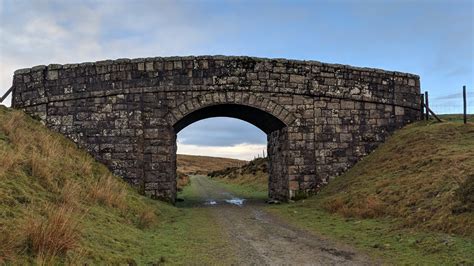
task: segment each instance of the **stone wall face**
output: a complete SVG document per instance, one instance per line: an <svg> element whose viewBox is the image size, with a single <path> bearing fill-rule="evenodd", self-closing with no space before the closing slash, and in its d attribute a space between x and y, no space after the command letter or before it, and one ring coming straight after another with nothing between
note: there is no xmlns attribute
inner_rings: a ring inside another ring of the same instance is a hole
<svg viewBox="0 0 474 266"><path fill-rule="evenodd" d="M396 129L419 118L419 77L411 74L307 61L242 57L205 56L134 59L124 59L78 64L41 66L15 71L12 105L38 117L49 127L64 134L86 149L115 173L154 197L174 200L176 193L176 125L183 121L193 122L193 114L210 106L227 105L250 107L261 111L244 117L230 108L226 115L243 119L258 126L268 134L268 153L270 157L270 197L289 198L298 191L309 192L316 191L332 178L342 173L371 151ZM272 126L262 113L278 121L279 126ZM219 109L209 109L208 116L219 116Z"/></svg>

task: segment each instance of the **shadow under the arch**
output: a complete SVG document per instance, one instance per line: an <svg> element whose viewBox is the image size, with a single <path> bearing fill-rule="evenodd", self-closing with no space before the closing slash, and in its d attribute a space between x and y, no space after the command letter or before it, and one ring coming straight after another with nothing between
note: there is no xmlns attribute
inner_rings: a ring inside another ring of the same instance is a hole
<svg viewBox="0 0 474 266"><path fill-rule="evenodd" d="M220 182L214 180L207 176L201 175L192 175L190 178L190 184L184 187L183 191L178 193L178 199L176 202L176 206L182 208L213 208L225 206L241 207L259 205L264 205L268 198L267 192L261 191L255 191L243 193L242 191L237 191L226 186Z"/></svg>

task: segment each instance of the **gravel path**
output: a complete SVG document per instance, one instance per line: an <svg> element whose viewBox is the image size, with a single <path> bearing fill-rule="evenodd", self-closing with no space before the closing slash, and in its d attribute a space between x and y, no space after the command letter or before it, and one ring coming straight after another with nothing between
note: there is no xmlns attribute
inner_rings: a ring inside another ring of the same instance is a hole
<svg viewBox="0 0 474 266"><path fill-rule="evenodd" d="M206 176L191 176L191 183L199 196L193 203L195 207L205 207L211 209L211 213L226 232L237 254L238 264L247 265L251 264L264 265L371 265L376 263L363 254L359 254L350 247L316 236L311 233L296 228L263 210L263 202L249 201L235 197L232 193L224 189Z"/></svg>

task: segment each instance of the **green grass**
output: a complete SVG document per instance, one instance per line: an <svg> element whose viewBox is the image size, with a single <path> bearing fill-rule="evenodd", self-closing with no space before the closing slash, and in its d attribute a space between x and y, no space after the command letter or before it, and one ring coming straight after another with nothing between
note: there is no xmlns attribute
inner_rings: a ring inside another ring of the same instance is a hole
<svg viewBox="0 0 474 266"><path fill-rule="evenodd" d="M197 262L204 264L215 264L223 261L230 264L233 260L228 241L212 217L206 210L190 209L178 209L174 207L160 208L160 216L161 220L158 225L144 230L131 225L127 225L127 221L121 219L119 214L108 211L99 207L91 210L88 217L84 217L83 223L84 235L83 247L88 251L97 250L89 254L84 254L81 262L87 262L94 264L106 262L111 263L135 262L140 265L158 263L163 261L172 264L187 264ZM155 205L154 201L149 204Z"/></svg>
<svg viewBox="0 0 474 266"><path fill-rule="evenodd" d="M224 188L233 192L237 195L235 196L240 196L249 199L267 199L268 197L268 193L267 186L262 186L259 184L239 184L226 182L225 180L214 178L213 180L217 183Z"/></svg>
<svg viewBox="0 0 474 266"><path fill-rule="evenodd" d="M233 260L228 239L206 210L198 209L180 209L165 203L152 200L140 195L118 177L114 177L104 166L98 163L90 156L64 137L48 130L38 122L28 117L21 112L1 107L0 112L0 264L121 264L136 263L140 265L161 263L178 264L231 264ZM54 248L53 244L59 241L68 241L67 247ZM54 223L53 216L59 213L60 224ZM67 232L63 234L54 233L63 231ZM59 212L62 208L69 211ZM46 244L38 240L47 240Z"/></svg>
<svg viewBox="0 0 474 266"><path fill-rule="evenodd" d="M463 115L457 114L444 114L442 115L438 115L439 118L443 121L451 122L455 122L460 123L458 122L463 122ZM467 122L474 123L474 115L472 114L468 114L467 117ZM433 117L432 119L434 119Z"/></svg>

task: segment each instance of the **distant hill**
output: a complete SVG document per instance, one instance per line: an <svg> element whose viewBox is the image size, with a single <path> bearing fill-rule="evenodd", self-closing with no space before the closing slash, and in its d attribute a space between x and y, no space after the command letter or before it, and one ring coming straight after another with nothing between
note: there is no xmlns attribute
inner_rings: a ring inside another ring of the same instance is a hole
<svg viewBox="0 0 474 266"><path fill-rule="evenodd" d="M189 155L177 154L177 171L186 174L206 174L210 172L225 169L229 167L236 167L241 166L247 163L246 161L235 159L205 156Z"/></svg>

